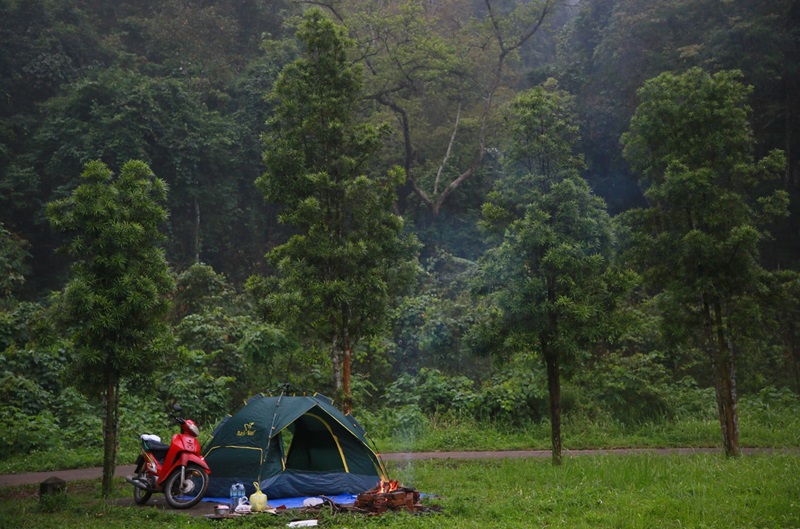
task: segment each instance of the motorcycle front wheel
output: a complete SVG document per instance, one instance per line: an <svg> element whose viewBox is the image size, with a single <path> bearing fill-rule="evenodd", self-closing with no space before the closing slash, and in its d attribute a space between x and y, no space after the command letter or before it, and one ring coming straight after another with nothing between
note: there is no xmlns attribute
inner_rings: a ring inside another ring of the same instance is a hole
<svg viewBox="0 0 800 529"><path fill-rule="evenodd" d="M169 505L176 509L183 509L191 507L195 505L202 499L205 494L209 484L209 478L207 473L198 465L189 463L183 470L183 477L181 468L177 468L168 478L166 482L164 491L166 500Z"/></svg>

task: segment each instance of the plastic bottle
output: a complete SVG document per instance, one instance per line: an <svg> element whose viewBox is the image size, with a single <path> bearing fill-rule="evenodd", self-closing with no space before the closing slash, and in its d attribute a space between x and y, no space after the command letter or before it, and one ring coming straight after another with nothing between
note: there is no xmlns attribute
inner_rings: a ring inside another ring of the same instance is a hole
<svg viewBox="0 0 800 529"><path fill-rule="evenodd" d="M236 505L237 507L243 503L245 499L245 488L244 484L239 482L239 483L235 484L237 485L237 501Z"/></svg>
<svg viewBox="0 0 800 529"><path fill-rule="evenodd" d="M238 482L231 485L230 492L231 512L234 512L236 508L240 504L241 500L244 496L244 485Z"/></svg>

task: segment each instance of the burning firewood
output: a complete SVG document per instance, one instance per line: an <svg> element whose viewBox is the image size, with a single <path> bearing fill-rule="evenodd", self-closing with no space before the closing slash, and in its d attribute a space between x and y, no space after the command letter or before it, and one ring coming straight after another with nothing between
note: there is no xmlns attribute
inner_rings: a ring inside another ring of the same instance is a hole
<svg viewBox="0 0 800 529"><path fill-rule="evenodd" d="M407 510L413 512L421 511L424 507L419 502L420 494L416 489L402 486L395 480L382 480L377 486L358 495L355 502L354 507L364 510L371 513L378 514L391 510Z"/></svg>

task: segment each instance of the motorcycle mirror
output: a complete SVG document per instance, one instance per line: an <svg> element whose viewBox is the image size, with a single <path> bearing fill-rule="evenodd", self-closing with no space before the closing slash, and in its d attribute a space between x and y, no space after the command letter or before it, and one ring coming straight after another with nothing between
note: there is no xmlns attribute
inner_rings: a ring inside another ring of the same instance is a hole
<svg viewBox="0 0 800 529"><path fill-rule="evenodd" d="M181 413L183 410L181 406L180 405L176 403L175 405L174 403L173 410L177 413Z"/></svg>

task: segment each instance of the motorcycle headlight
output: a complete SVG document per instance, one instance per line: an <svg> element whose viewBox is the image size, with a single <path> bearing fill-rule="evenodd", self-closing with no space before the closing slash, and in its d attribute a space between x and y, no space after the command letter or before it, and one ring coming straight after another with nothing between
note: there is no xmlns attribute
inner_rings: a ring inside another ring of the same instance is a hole
<svg viewBox="0 0 800 529"><path fill-rule="evenodd" d="M195 437L199 437L199 429L194 423L188 425L189 430L190 430Z"/></svg>

